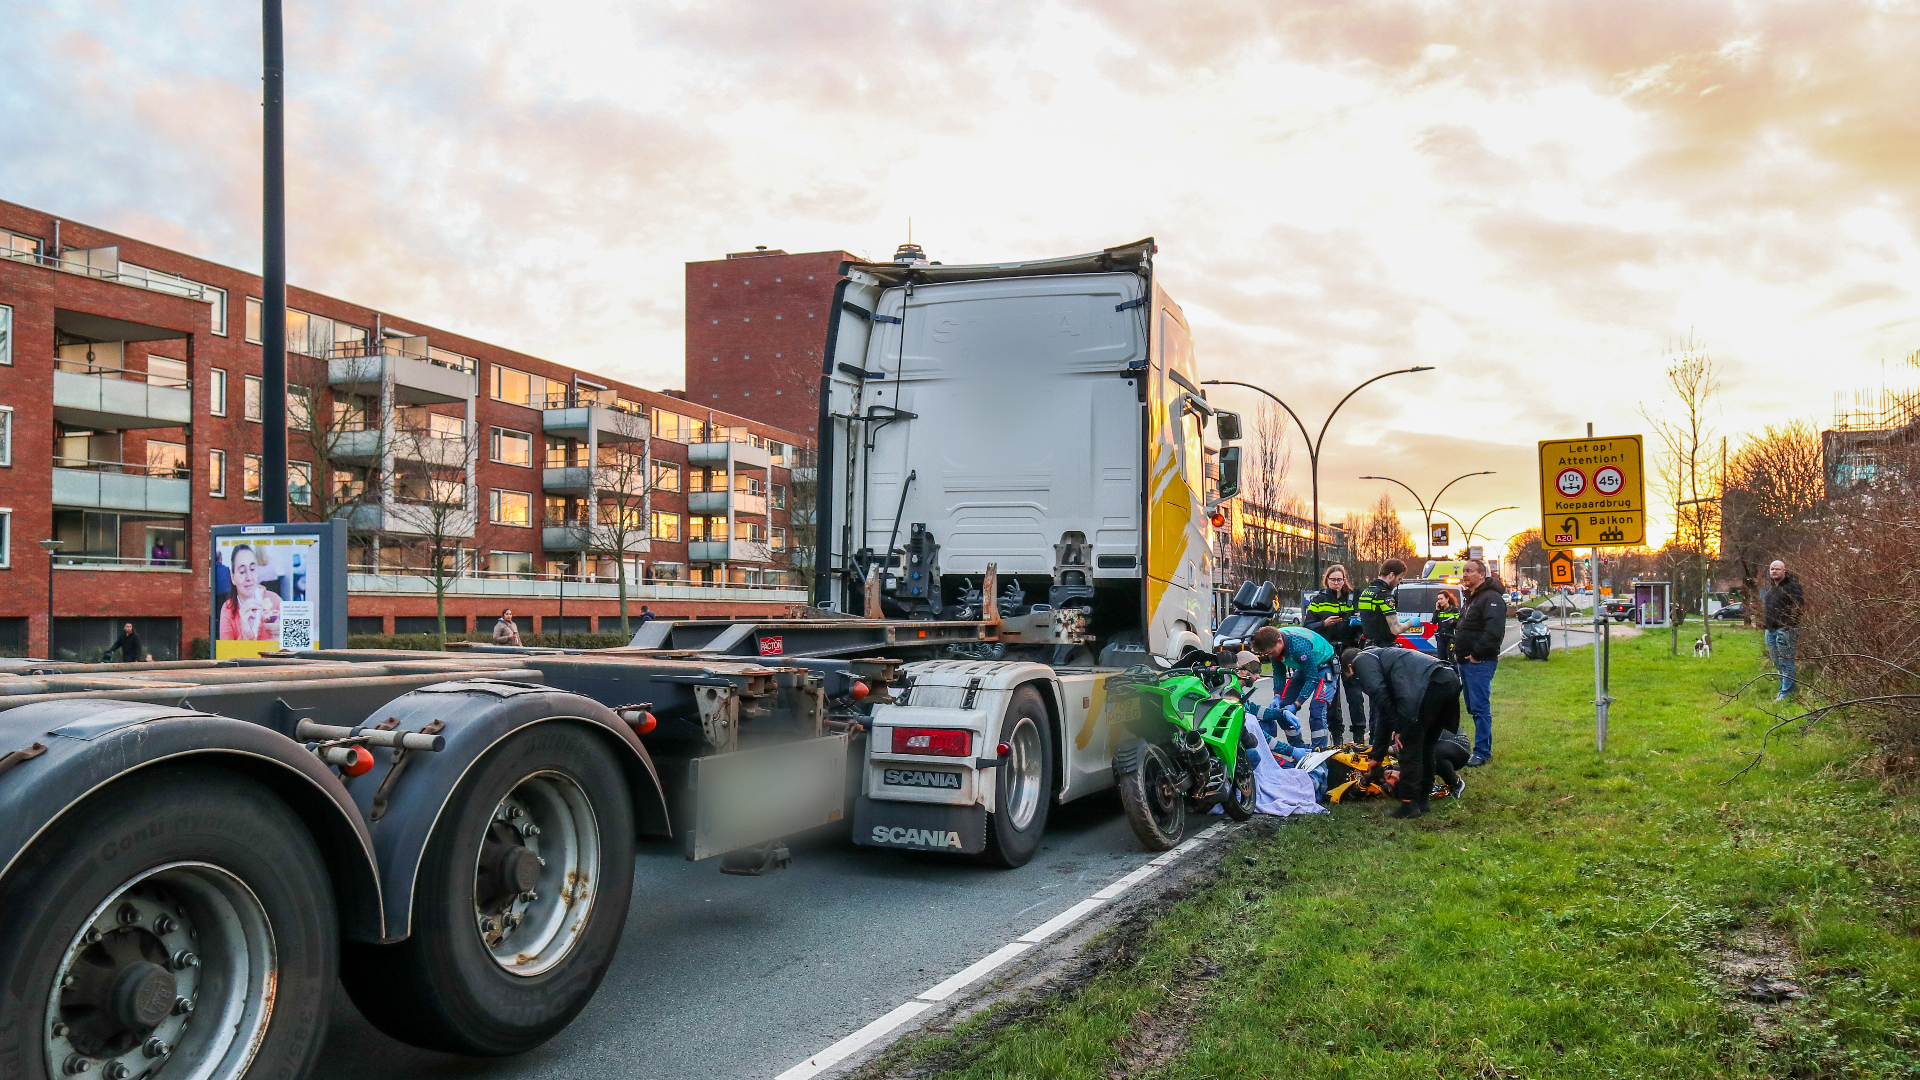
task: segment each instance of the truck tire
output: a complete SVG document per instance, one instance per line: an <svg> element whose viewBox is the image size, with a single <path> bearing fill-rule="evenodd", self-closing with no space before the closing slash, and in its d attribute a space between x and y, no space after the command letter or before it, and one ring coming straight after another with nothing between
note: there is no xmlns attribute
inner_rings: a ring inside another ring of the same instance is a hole
<svg viewBox="0 0 1920 1080"><path fill-rule="evenodd" d="M266 787L251 779L206 766L161 764L116 783L65 816L27 851L0 890L0 907L11 923L0 941L0 1074L20 1080L143 1075L160 1064L165 1074L236 1080L244 1076L305 1076L323 1048L340 944L332 888L320 851L300 818Z"/></svg>
<svg viewBox="0 0 1920 1080"><path fill-rule="evenodd" d="M1149 743L1140 748L1138 766L1118 777L1118 788L1129 822L1137 836L1149 850L1167 851L1178 843L1185 829L1186 797L1176 787L1180 773L1163 747Z"/></svg>
<svg viewBox="0 0 1920 1080"><path fill-rule="evenodd" d="M449 799L421 857L408 940L389 946L348 943L342 978L353 1001L372 1024L397 1039L426 1049L477 1056L508 1056L534 1048L564 1029L593 996L618 947L632 888L634 857L633 811L626 781L599 738L578 725L549 721L515 733L494 746L473 766Z"/></svg>
<svg viewBox="0 0 1920 1080"><path fill-rule="evenodd" d="M1000 727L998 743L1008 745L1009 751L994 770L995 812L988 816L984 859L991 864L1011 868L1027 864L1039 848L1051 805L1054 758L1048 713L1039 692L1029 685L1016 690L1010 699Z"/></svg>

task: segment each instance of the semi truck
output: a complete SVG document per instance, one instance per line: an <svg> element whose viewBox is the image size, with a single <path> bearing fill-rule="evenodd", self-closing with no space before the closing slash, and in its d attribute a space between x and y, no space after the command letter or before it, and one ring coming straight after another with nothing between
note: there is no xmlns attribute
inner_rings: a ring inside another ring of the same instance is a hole
<svg viewBox="0 0 1920 1080"><path fill-rule="evenodd" d="M733 874L762 874L785 863L784 837L811 827L848 827L856 844L969 856L1012 868L1035 854L1051 807L1112 786L1139 758L1104 694L1112 672L1205 647L1212 589L1209 513L1238 487L1238 418L1206 403L1182 312L1153 278L1151 240L1064 260L946 267L913 257L846 266L828 339L821 388L816 610L799 619L646 622L625 649L591 651L475 646L459 652L294 651L220 660L101 665L25 661L0 673L0 1077L223 1080L305 1075L320 1054L335 979L374 1025L408 1043L463 1055L513 1055L552 1037L586 1005L606 970L627 916L638 837L664 837Z"/></svg>

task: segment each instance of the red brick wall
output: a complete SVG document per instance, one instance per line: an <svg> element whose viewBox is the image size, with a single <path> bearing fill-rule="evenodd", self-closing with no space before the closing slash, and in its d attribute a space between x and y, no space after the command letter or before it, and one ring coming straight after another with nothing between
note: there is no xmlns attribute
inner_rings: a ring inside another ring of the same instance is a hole
<svg viewBox="0 0 1920 1080"><path fill-rule="evenodd" d="M686 393L689 402L752 416L808 437L808 446L817 442L818 393L824 347L840 265L856 257L842 251L800 253L768 252L686 264Z"/></svg>

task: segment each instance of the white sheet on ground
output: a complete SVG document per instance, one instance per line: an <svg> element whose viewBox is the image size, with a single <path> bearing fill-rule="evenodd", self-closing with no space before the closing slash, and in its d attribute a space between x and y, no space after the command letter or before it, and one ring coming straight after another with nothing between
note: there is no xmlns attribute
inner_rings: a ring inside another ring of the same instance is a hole
<svg viewBox="0 0 1920 1080"><path fill-rule="evenodd" d="M1281 769L1270 754L1258 754L1256 758L1256 812L1276 816L1289 816L1298 814L1329 813L1327 809L1318 803L1312 778L1304 769Z"/></svg>

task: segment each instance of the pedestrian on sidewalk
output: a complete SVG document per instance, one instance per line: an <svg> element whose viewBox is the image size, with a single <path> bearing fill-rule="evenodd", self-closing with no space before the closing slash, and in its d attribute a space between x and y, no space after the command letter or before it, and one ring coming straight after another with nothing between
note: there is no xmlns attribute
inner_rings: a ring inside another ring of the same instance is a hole
<svg viewBox="0 0 1920 1080"><path fill-rule="evenodd" d="M1779 689L1775 701L1785 700L1793 694L1797 686L1796 639L1805 601L1800 579L1789 571L1783 560L1774 560L1769 567L1770 587L1764 596L1764 633L1768 655L1780 676Z"/></svg>
<svg viewBox="0 0 1920 1080"><path fill-rule="evenodd" d="M1348 647L1357 631L1358 595L1351 586L1344 565L1335 563L1324 572L1322 583L1323 588L1309 597L1303 611L1302 624L1324 638L1337 655ZM1363 694L1349 678L1340 677L1334 704L1343 705L1344 725L1335 721L1329 709L1329 729L1336 742L1366 744L1367 716Z"/></svg>
<svg viewBox="0 0 1920 1080"><path fill-rule="evenodd" d="M1363 640L1350 643L1378 647L1395 647L1402 631L1397 619L1395 592L1407 568L1400 559L1388 559L1380 566L1380 576L1374 579L1358 598L1357 605Z"/></svg>
<svg viewBox="0 0 1920 1080"><path fill-rule="evenodd" d="M141 642L132 622L125 622L121 636L109 647L108 655L117 650L121 657L120 662L133 663L140 660L142 653Z"/></svg>
<svg viewBox="0 0 1920 1080"><path fill-rule="evenodd" d="M510 609L504 609L492 632L492 642L497 645L518 647L522 645L521 636Z"/></svg>
<svg viewBox="0 0 1920 1080"><path fill-rule="evenodd" d="M1506 603L1501 582L1488 575L1485 561L1470 558L1463 565L1462 582L1466 592L1466 599L1452 640L1453 654L1475 729L1473 751L1465 765L1475 768L1486 764L1492 754L1492 722L1490 694L1505 633Z"/></svg>
<svg viewBox="0 0 1920 1080"><path fill-rule="evenodd" d="M1376 762L1383 761L1396 734L1402 748L1398 756L1399 775L1393 791L1403 804L1390 815L1396 818L1411 818L1427 814L1436 764L1435 747L1444 732L1458 731L1461 679L1452 668L1422 651L1394 648L1351 649L1342 655L1341 665L1361 687L1374 709L1374 737L1369 757ZM1449 790L1458 790L1455 773Z"/></svg>
<svg viewBox="0 0 1920 1080"><path fill-rule="evenodd" d="M1308 732L1312 747L1322 750L1331 744L1326 719L1328 705L1338 683L1335 652L1322 636L1304 628L1291 626L1279 628L1268 626L1256 631L1251 641L1252 651L1263 660L1273 663L1273 678L1276 692L1260 719L1271 740L1284 725L1290 744L1303 745L1297 721L1297 707L1310 702Z"/></svg>

